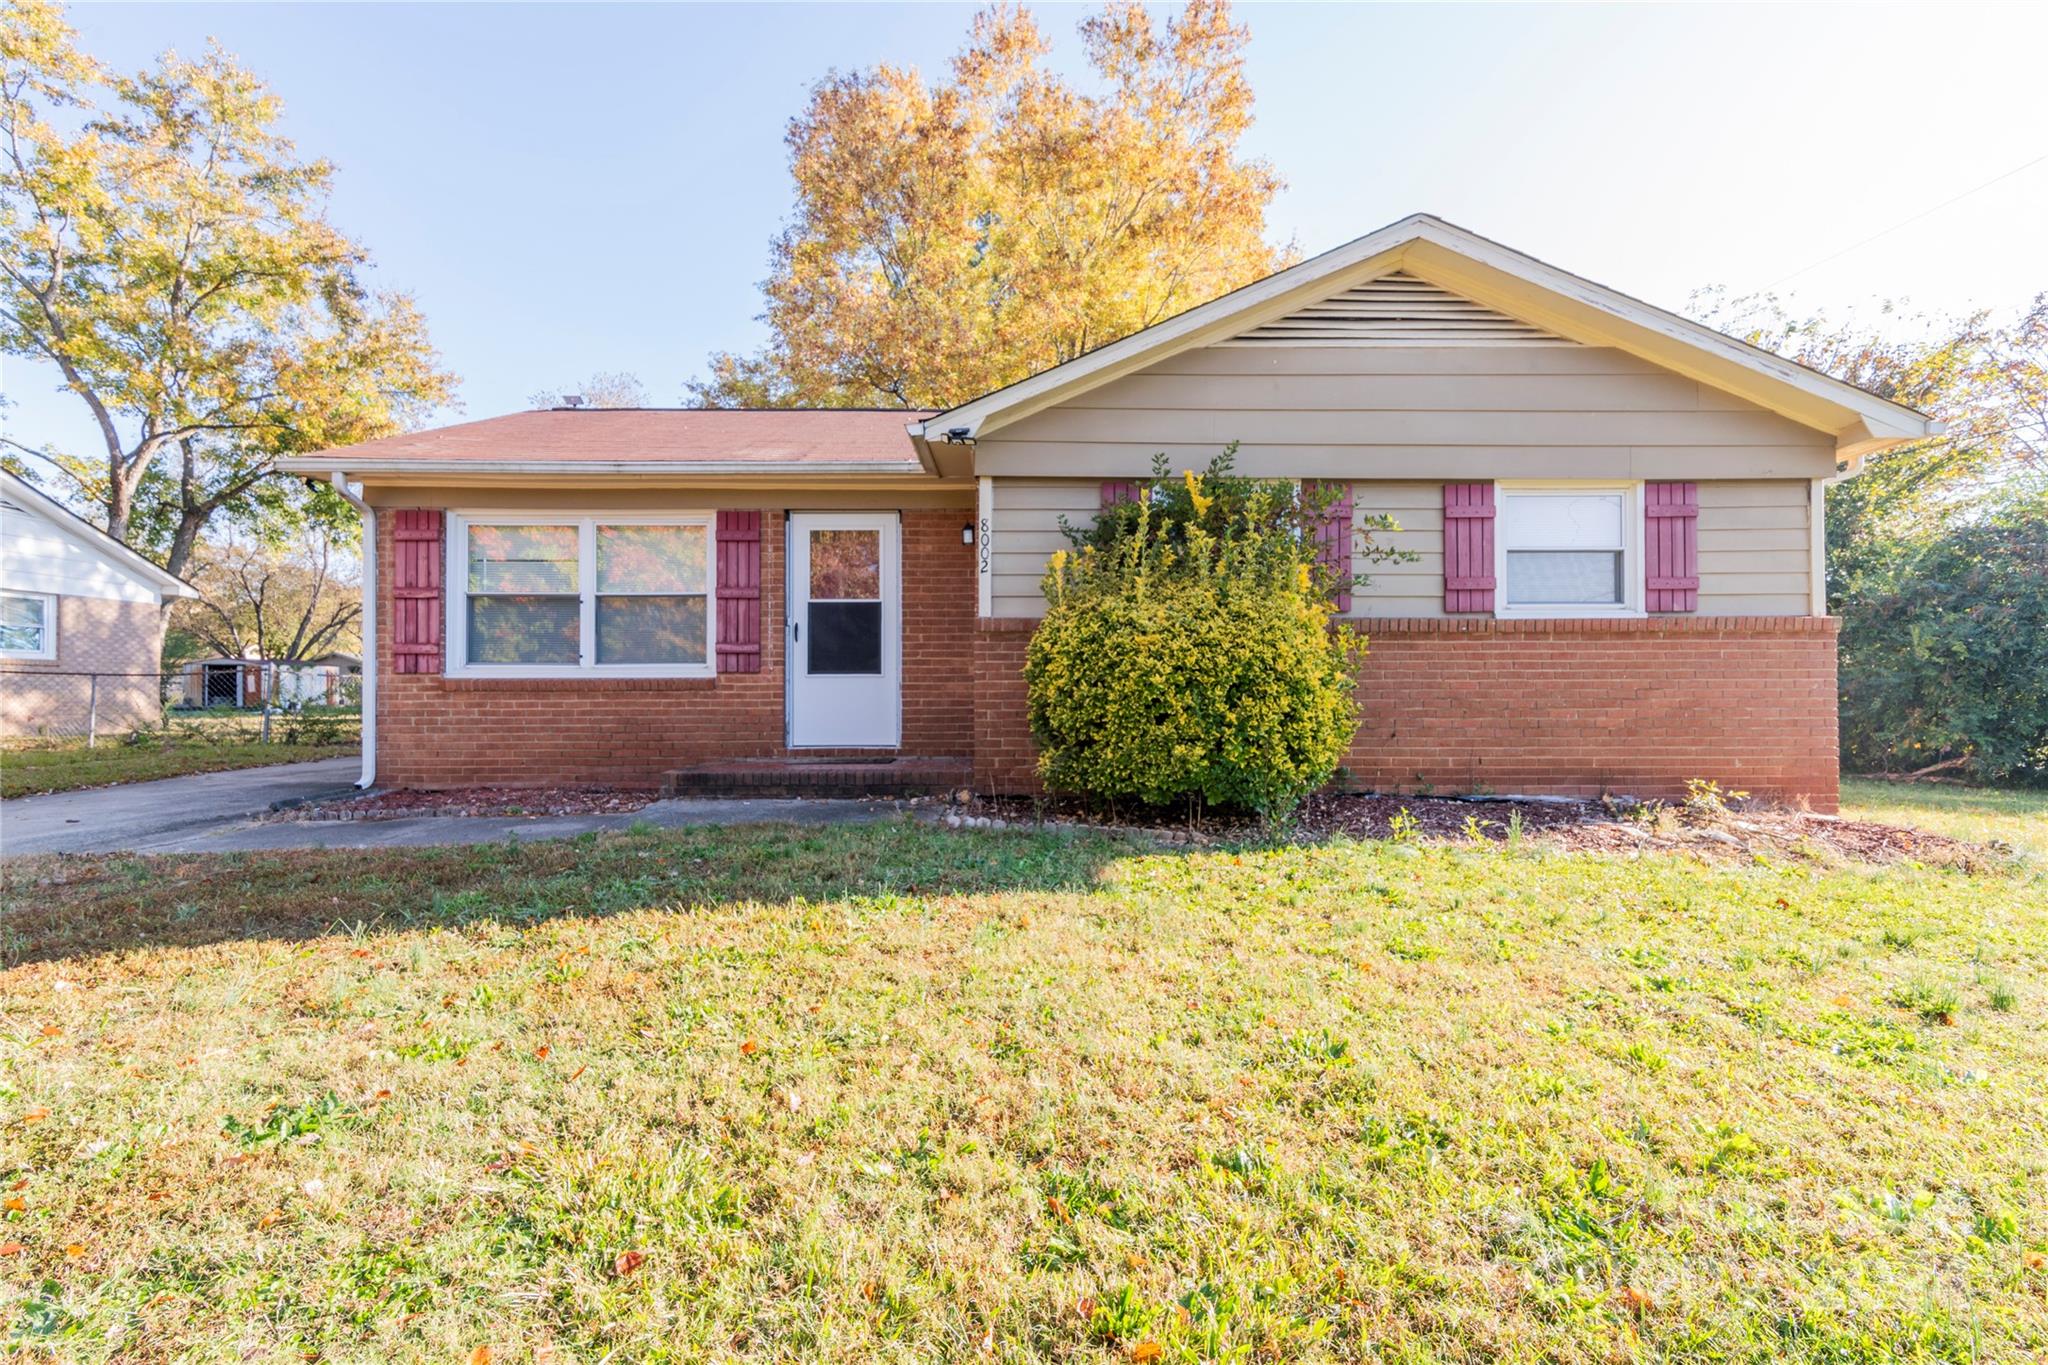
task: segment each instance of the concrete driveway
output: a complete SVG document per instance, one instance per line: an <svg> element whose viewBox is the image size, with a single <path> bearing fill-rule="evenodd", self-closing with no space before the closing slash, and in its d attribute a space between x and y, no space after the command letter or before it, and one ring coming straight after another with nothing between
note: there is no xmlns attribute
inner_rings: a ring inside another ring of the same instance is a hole
<svg viewBox="0 0 2048 1365"><path fill-rule="evenodd" d="M346 793L361 770L359 759L348 757L305 763L199 775L0 802L0 857L50 853L195 853L314 848L422 847L557 838L642 825L665 827L780 822L808 824L863 823L897 817L894 803L846 800L664 800L630 813L547 817L422 817L345 821L260 820L278 803Z"/></svg>
<svg viewBox="0 0 2048 1365"><path fill-rule="evenodd" d="M173 851L195 832L244 821L269 811L275 803L330 795L350 790L361 769L360 758L346 757L210 773L0 801L0 856L56 852Z"/></svg>

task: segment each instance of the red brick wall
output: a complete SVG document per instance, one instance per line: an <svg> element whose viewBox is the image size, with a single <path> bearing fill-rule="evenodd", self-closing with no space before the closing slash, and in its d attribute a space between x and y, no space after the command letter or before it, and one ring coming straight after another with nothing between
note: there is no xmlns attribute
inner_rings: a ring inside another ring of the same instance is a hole
<svg viewBox="0 0 2048 1365"><path fill-rule="evenodd" d="M782 755L784 750L785 521L773 511L763 516L762 567L763 666L757 674L724 673L714 679L506 680L393 674L388 631L379 631L377 781L386 786L656 784L666 770L705 761ZM975 614L973 550L959 541L965 519L959 510L913 510L903 512L903 754L964 758L972 746L972 678L968 669ZM390 620L391 548L387 515L379 520L379 621Z"/></svg>
<svg viewBox="0 0 2048 1365"><path fill-rule="evenodd" d="M980 620L975 642L974 681L978 701L974 739L974 779L977 790L999 793L1029 793L1040 790L1036 770L1036 750L1029 733L1027 695L1023 675L1027 648L1036 620L993 618Z"/></svg>
<svg viewBox="0 0 2048 1365"><path fill-rule="evenodd" d="M1361 680L1361 725L1339 781L1371 790L1589 795L1611 792L1665 798L1680 796L1693 776L1832 813L1838 800L1834 619L1704 617L1609 621L1376 620L1368 623L1371 641ZM1027 792L1036 786L1021 675L1029 621L986 621L977 639L976 677L984 705L976 725L975 782L986 790Z"/></svg>

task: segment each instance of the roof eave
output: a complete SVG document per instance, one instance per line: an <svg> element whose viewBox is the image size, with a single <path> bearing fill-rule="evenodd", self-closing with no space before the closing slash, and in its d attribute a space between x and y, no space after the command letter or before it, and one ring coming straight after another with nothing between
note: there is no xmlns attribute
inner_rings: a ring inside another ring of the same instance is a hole
<svg viewBox="0 0 2048 1365"><path fill-rule="evenodd" d="M791 478L807 476L895 477L933 472L917 459L884 462L812 461L487 460L350 460L324 456L301 456L279 461L279 468L288 473L322 477L339 472L355 482L367 475L548 475L570 477L581 475L657 475L667 477L754 477Z"/></svg>

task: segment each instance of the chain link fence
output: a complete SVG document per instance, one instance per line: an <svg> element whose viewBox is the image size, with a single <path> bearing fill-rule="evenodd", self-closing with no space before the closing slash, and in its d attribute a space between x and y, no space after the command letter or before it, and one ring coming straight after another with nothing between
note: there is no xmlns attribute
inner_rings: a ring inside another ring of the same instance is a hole
<svg viewBox="0 0 2048 1365"><path fill-rule="evenodd" d="M335 745L361 742L361 674L332 666L269 660L202 661L159 672L89 672L0 666L0 748L93 747L163 735L222 743Z"/></svg>

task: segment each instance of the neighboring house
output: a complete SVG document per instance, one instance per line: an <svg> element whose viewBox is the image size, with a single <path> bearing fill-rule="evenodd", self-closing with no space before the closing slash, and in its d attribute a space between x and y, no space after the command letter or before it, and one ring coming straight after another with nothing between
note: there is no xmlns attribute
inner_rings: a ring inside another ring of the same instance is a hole
<svg viewBox="0 0 2048 1365"><path fill-rule="evenodd" d="M284 462L359 495L377 552L366 565L366 779L405 785L662 781L682 790L811 777L854 785L966 775L983 791L1024 792L1036 784L1021 668L1061 517L1083 522L1166 454L1175 470L1202 466L1234 440L1242 474L1339 483L1338 517L1392 513L1414 562L1384 566L1338 605L1371 634L1360 690L1364 716L1342 780L1375 789L1676 795L1693 776L1832 809L1837 797L1835 623L1824 614L1822 490L1869 454L1937 430L1925 416L1425 216L1415 216L950 412L543 410L411 434Z"/></svg>
<svg viewBox="0 0 2048 1365"><path fill-rule="evenodd" d="M162 705L159 677L165 599L197 595L190 587L75 515L13 474L0 469L0 736L84 736L92 726L103 734L159 725Z"/></svg>
<svg viewBox="0 0 2048 1365"><path fill-rule="evenodd" d="M360 661L349 655L328 655L320 659L298 662L269 662L220 656L192 660L179 665L172 699L176 705L191 708L261 708L268 698L275 706L338 705L345 699L344 679L360 671Z"/></svg>

